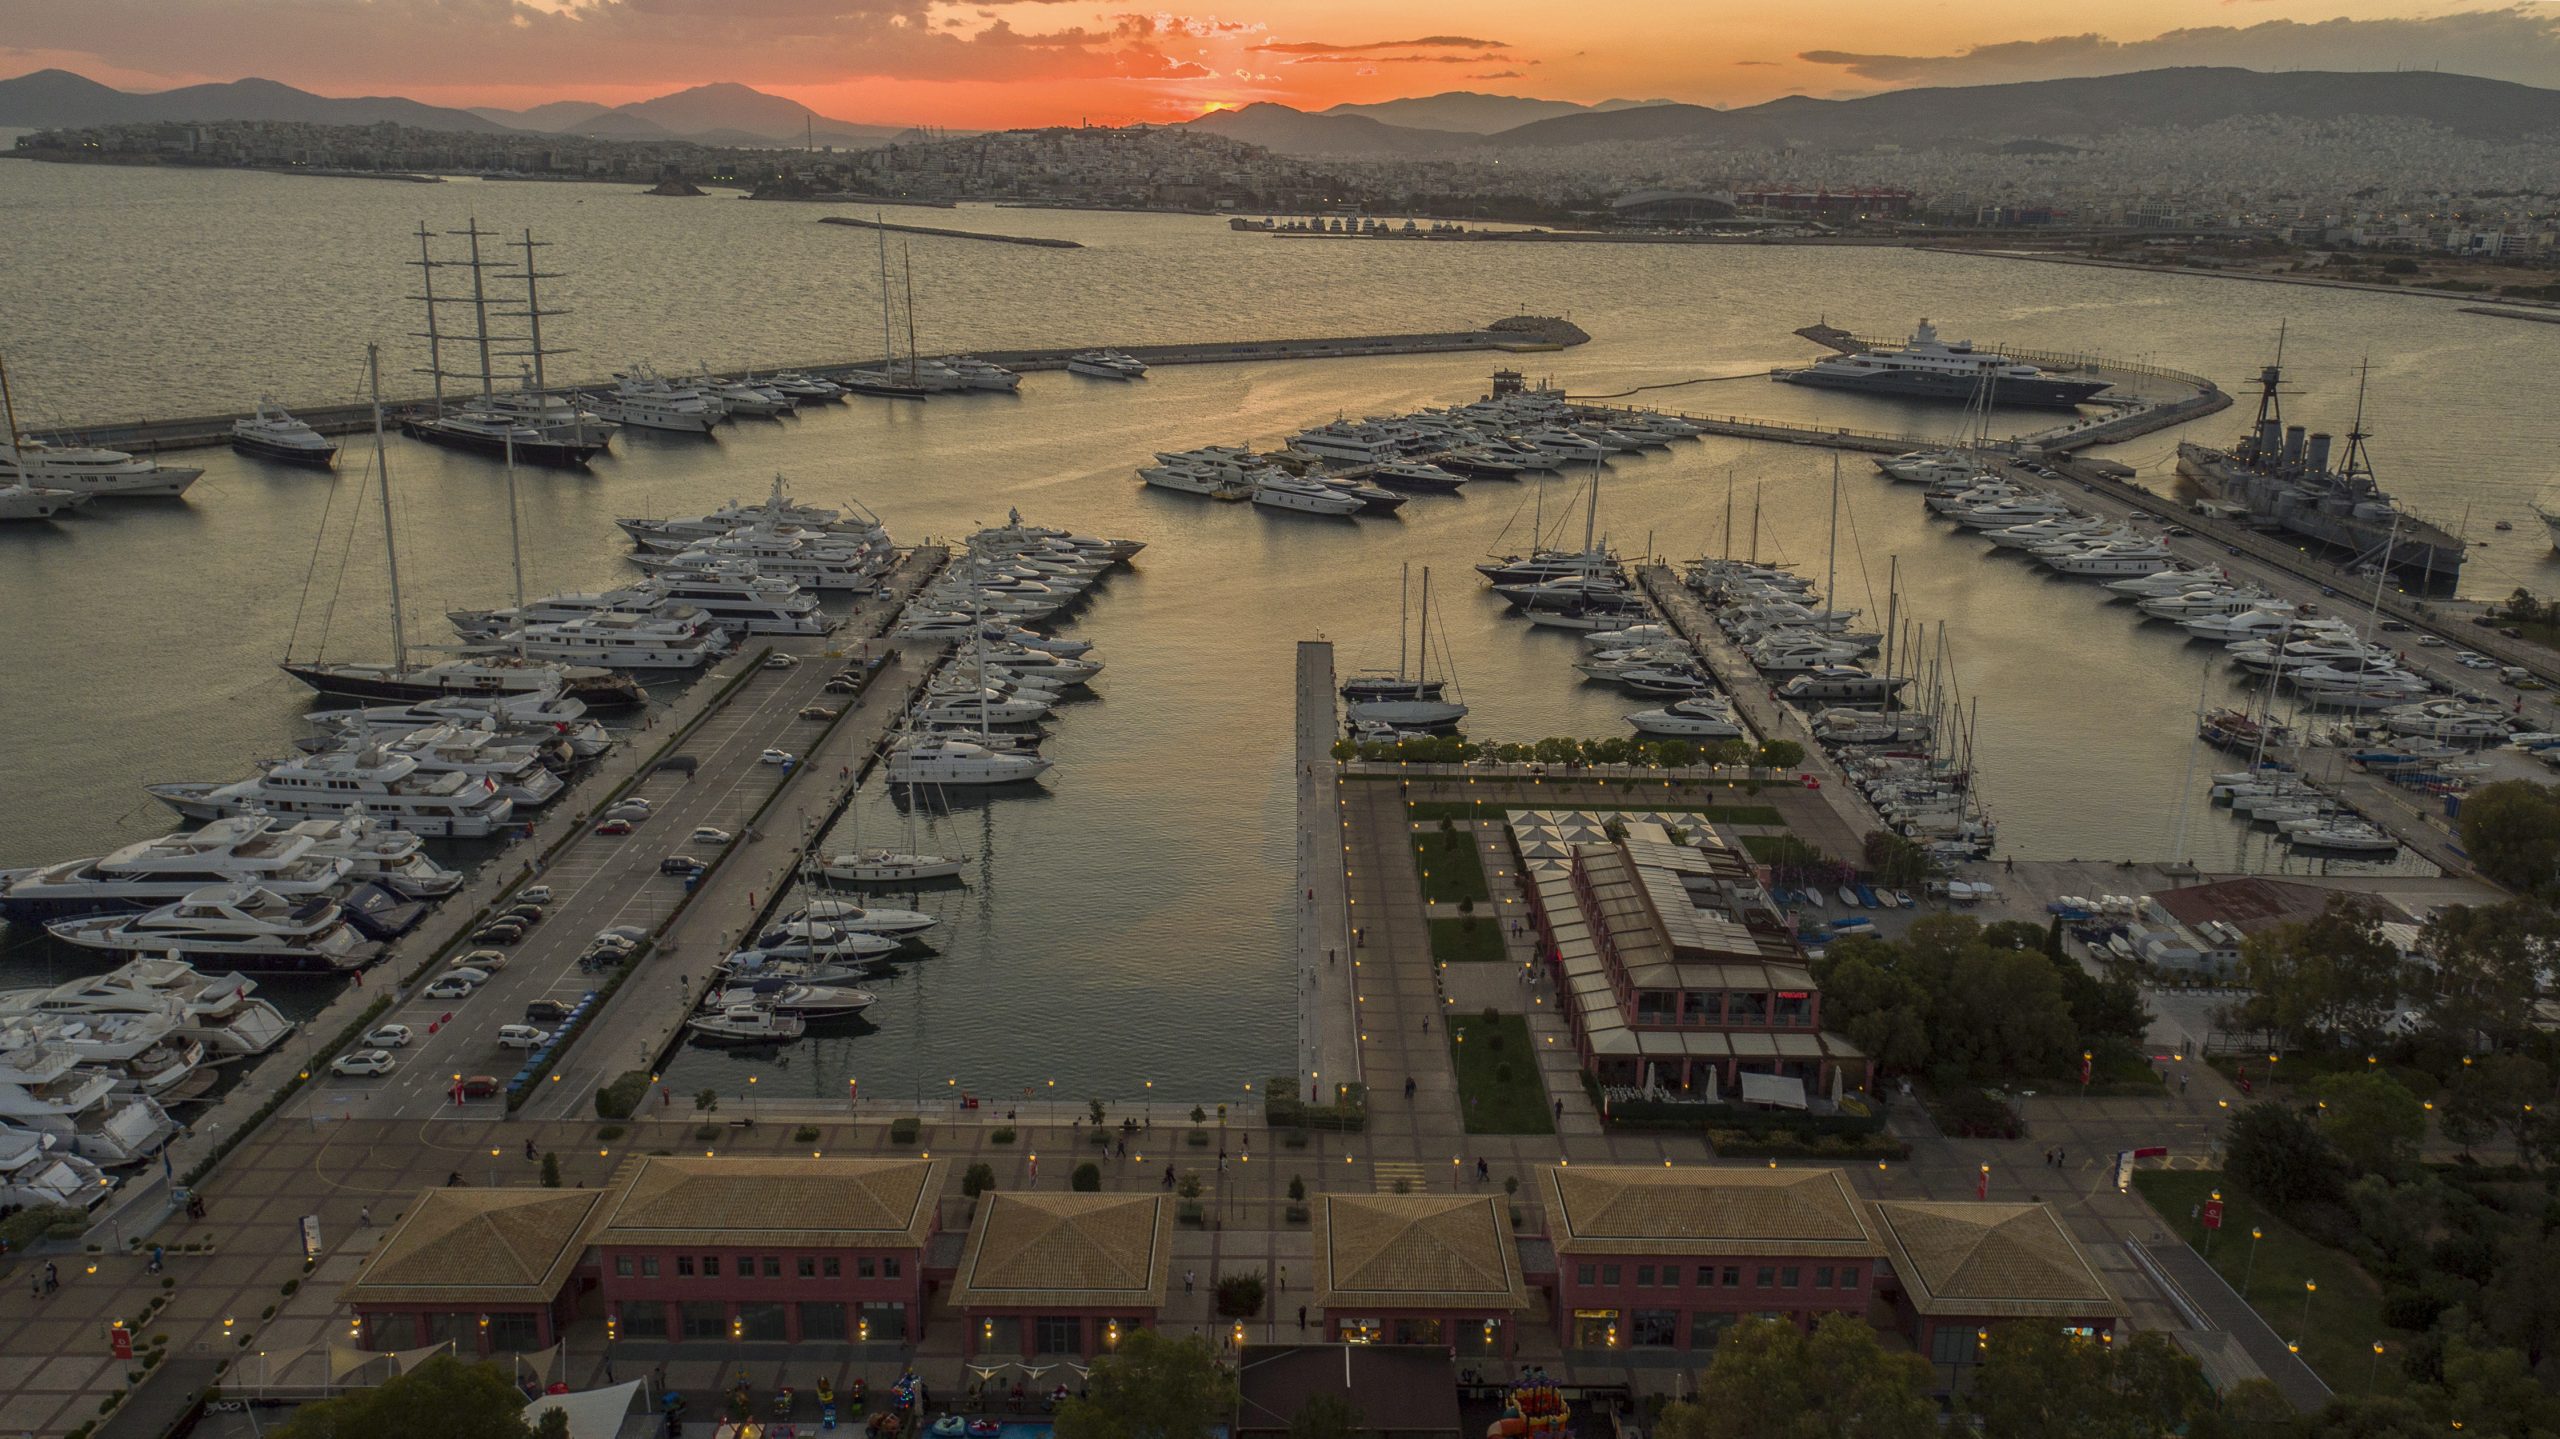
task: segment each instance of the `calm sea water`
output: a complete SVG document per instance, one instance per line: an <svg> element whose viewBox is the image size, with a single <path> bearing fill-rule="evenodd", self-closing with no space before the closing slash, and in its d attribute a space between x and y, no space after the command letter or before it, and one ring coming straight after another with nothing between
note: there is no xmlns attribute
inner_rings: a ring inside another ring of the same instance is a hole
<svg viewBox="0 0 2560 1439"><path fill-rule="evenodd" d="M1017 395L847 407L727 428L712 442L629 434L590 475L526 475L527 583L542 591L630 577L614 515L699 510L787 475L803 497L869 503L902 539L960 536L1018 506L1029 520L1151 541L1075 618L1109 665L1092 699L1061 712L1044 790L934 820L934 838L981 855L971 887L921 900L945 918L933 956L889 979L871 1028L798 1048L758 1087L833 1096L850 1074L880 1093L954 1079L997 1095L1055 1079L1061 1092L1225 1094L1289 1061L1293 1024L1285 947L1292 836L1286 748L1294 640L1333 638L1346 668L1394 663L1398 567L1433 568L1436 630L1484 737L1620 733L1632 700L1574 675L1575 640L1510 622L1466 566L1524 541L1535 511L1578 532L1580 479L1487 483L1358 523L1279 515L1141 488L1131 470L1157 448L1279 439L1307 422L1474 397L1493 356L1164 368L1138 386L1035 374ZM1581 393L1740 373L1804 357L1790 330L1818 319L1891 333L1923 315L1982 341L2143 357L2243 385L2287 321L2296 417L2342 430L2360 358L2374 365L2368 412L2385 481L2419 509L2484 537L2465 588L2486 593L2560 580L2528 505L2560 444L2560 414L2520 399L2510 377L2551 373L2560 332L2410 299L1881 250L1445 245L1271 240L1198 218L971 209L932 222L1081 240L1072 252L917 238L911 245L924 350L1449 329L1520 310L1572 314L1595 343L1526 362ZM460 182L437 186L0 163L0 332L25 418L99 419L234 410L265 390L302 404L355 398L367 341L384 344L386 373L420 364L405 231L479 223L547 238L572 368L780 363L877 352L879 299L869 234L816 223L821 208L645 197L605 186ZM184 504L128 506L1 533L0 865L83 855L171 827L142 782L234 776L288 747L309 695L273 668L289 640L360 658L387 650L377 520L358 465L332 479L203 450L207 475ZM1888 559L1898 559L1906 614L1944 625L1965 693L1980 696L1979 770L2006 849L2027 857L2162 857L2171 852L2197 691L2236 693L2179 634L1924 520L1915 498L1856 462L1843 471L1839 597L1881 615ZM1602 483L1600 525L1624 552L1686 557L1734 546L1783 557L1820 573L1831 550L1827 453L1715 440L1618 461ZM396 442L391 457L413 634L442 638L444 609L501 602L508 585L502 476L492 463ZM1671 406L1951 433L1947 413L1744 380L1655 392ZM2185 848L2209 867L2277 863L2199 798ZM2117 458L2165 474L2177 435L2125 445ZM704 1083L741 1086L751 1060L688 1059ZM898 811L865 794L865 839L902 834ZM19 941L0 966L40 974L63 957Z"/></svg>

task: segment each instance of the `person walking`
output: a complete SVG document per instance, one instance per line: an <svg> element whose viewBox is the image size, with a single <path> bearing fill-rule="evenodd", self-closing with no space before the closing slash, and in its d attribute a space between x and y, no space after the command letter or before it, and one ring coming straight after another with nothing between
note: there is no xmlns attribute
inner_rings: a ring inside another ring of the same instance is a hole
<svg viewBox="0 0 2560 1439"><path fill-rule="evenodd" d="M360 1206L359 1215L359 1227L370 1228L371 1222L369 1206Z"/></svg>
<svg viewBox="0 0 2560 1439"><path fill-rule="evenodd" d="M1184 1277L1185 1290L1186 1294L1194 1292L1196 1279L1196 1270L1186 1269Z"/></svg>

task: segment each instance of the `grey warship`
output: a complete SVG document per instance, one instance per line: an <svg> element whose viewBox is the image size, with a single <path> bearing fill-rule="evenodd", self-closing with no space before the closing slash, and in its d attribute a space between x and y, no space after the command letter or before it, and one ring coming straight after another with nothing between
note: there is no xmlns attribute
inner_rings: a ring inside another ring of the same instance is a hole
<svg viewBox="0 0 2560 1439"><path fill-rule="evenodd" d="M2365 444L2361 379L2354 419L2334 469L2332 436L2285 423L2281 411L2281 341L2276 362L2261 368L2258 411L2250 429L2228 451L2188 441L2179 444L2177 472L2213 499L2243 509L2251 526L2284 531L2348 554L2348 566L2380 565L2421 591L2449 590L2458 579L2465 556L2465 542L2446 530L2405 510L2375 482Z"/></svg>

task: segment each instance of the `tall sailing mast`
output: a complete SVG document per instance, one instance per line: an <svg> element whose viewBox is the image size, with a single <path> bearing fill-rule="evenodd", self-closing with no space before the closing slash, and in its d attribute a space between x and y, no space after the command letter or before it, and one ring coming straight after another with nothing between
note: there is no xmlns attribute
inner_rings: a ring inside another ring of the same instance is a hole
<svg viewBox="0 0 2560 1439"><path fill-rule="evenodd" d="M405 676L409 671L395 529L387 469L387 451L379 377L379 345L367 344L367 365L375 448L375 466L385 532L394 674Z"/></svg>
<svg viewBox="0 0 2560 1439"><path fill-rule="evenodd" d="M447 233L467 238L469 258L464 263L470 268L472 292L470 301L474 312L481 392L485 398L494 392L491 336L488 323L488 300L485 283L485 272L488 262L481 254L480 239L495 238L495 232L479 231L474 217L468 221L465 230Z"/></svg>

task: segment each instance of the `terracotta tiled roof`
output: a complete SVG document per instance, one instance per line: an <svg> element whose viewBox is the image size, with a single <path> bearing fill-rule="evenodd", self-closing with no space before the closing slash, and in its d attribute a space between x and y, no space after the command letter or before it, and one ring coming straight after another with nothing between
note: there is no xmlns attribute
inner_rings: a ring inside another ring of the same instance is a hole
<svg viewBox="0 0 2560 1439"><path fill-rule="evenodd" d="M1851 1257L1881 1254L1879 1236L1836 1168L1804 1168L1551 1166L1546 1171L1558 1253L1796 1255Z"/></svg>
<svg viewBox="0 0 2560 1439"><path fill-rule="evenodd" d="M916 1159L647 1156L628 1164L617 1181L620 1192L595 1239L599 1244L742 1243L802 1246L922 1245L933 1228L941 1187L943 1162Z"/></svg>
<svg viewBox="0 0 2560 1439"><path fill-rule="evenodd" d="M959 1309L1126 1307L1152 1309L1162 1305L1169 1275L1172 1207L1163 1196L1089 1193L991 1192L982 1196L952 1292L952 1304Z"/></svg>
<svg viewBox="0 0 2560 1439"><path fill-rule="evenodd" d="M1881 1201L1873 1204L1899 1280L1922 1315L2006 1317L2100 1317L2121 1313L2120 1304L2049 1205L2036 1203Z"/></svg>
<svg viewBox="0 0 2560 1439"><path fill-rule="evenodd" d="M399 1303L507 1304L546 1303L556 1296L580 1258L610 1190L446 1188L426 1190L341 1293L341 1302L356 1305Z"/></svg>
<svg viewBox="0 0 2560 1439"><path fill-rule="evenodd" d="M1321 1196L1314 1217L1316 1307L1438 1308L1519 1310L1528 1307L1525 1286L1509 1224L1491 1195L1355 1194Z"/></svg>

